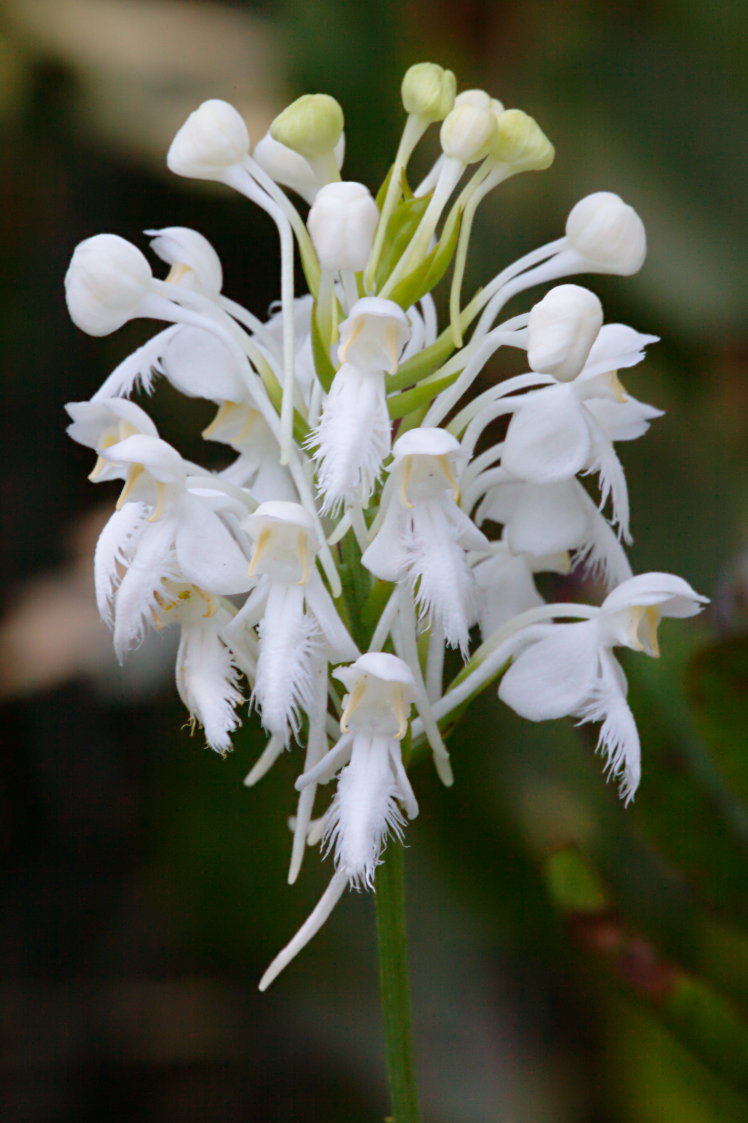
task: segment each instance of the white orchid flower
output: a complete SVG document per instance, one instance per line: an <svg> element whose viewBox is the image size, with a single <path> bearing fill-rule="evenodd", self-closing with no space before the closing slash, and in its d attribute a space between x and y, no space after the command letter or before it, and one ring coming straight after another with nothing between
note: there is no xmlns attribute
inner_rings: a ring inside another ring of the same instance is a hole
<svg viewBox="0 0 748 1123"><path fill-rule="evenodd" d="M476 484L485 486L485 493L477 509L475 518L479 527L486 519L503 525L506 545L513 554L541 557L573 552L573 566L583 565L593 574L599 574L610 588L632 576L628 560L617 536L578 480L574 478L547 484L537 484L515 479L501 467L477 477Z"/></svg>
<svg viewBox="0 0 748 1123"><path fill-rule="evenodd" d="M645 431L651 418L661 412L629 397L617 377L617 370L637 364L643 356L643 348L657 337L642 335L622 324L602 327L580 372L574 377L534 390L514 400L506 400L505 411L512 413L501 456L502 466L516 478L539 484L547 484L571 478L581 471L599 472L603 504L611 496L614 521L620 526L623 537L629 539L629 516L628 495L622 468L613 448L612 441Z"/></svg>
<svg viewBox="0 0 748 1123"><path fill-rule="evenodd" d="M339 785L326 819L323 844L334 851L336 871L324 895L302 928L269 966L259 985L264 990L320 929L348 885L373 889L375 871L389 833L401 841L405 823L401 807L410 819L418 815L418 805L402 761L400 742L408 728L408 717L416 686L408 665L394 655L370 652L359 657L351 666L337 669L334 674L347 688L341 720L342 738L316 766L297 779L296 786L301 792L310 785L329 782L337 773Z"/></svg>
<svg viewBox="0 0 748 1123"><path fill-rule="evenodd" d="M382 519L376 534L362 558L363 564L375 575L386 581L406 581L412 589L423 620L442 634L449 645L467 652L470 627L477 615L475 580L466 558L466 550L486 550L489 542L458 505L458 476L464 458L458 440L445 430L433 427L409 430L394 443L391 473L381 499Z"/></svg>
<svg viewBox="0 0 748 1123"><path fill-rule="evenodd" d="M661 617L687 617L698 613L707 601L679 577L663 573L649 573L632 577L613 590L591 618L574 624L544 623L532 625L508 641L502 652L513 660L499 687L499 698L521 715L536 722L571 715L583 722L602 721L597 748L606 755L606 772L619 780L621 796L627 803L632 799L640 780L640 743L635 721L626 700L627 683L622 669L611 650L616 645L658 656L657 628Z"/></svg>
<svg viewBox="0 0 748 1123"><path fill-rule="evenodd" d="M156 612L162 582L187 583L213 594L244 593L250 586L246 557L231 526L243 512L241 506L218 491L209 498L188 490L189 465L171 446L156 436L133 435L101 450L101 456L119 469L126 469L126 482L116 509L100 536L96 549L94 569L97 600L103 619L113 622L115 650L121 660L128 648L141 641L145 627Z"/></svg>
<svg viewBox="0 0 748 1123"><path fill-rule="evenodd" d="M336 512L342 506L368 502L391 445L391 425L386 402L385 379L387 373L396 373L399 359L410 334L407 318L398 305L376 297L366 297L356 302L347 318L340 326L339 359L342 364L336 373L317 427L309 441L318 464L318 488L323 500L323 512Z"/></svg>
<svg viewBox="0 0 748 1123"><path fill-rule="evenodd" d="M284 745L298 733L301 713L309 711L314 696L315 668L320 661L340 661L355 658L357 649L340 618L315 566L315 558L320 546L313 523L307 511L299 504L285 501L268 501L260 504L243 525L255 544L249 568L248 584L253 584L252 592L229 628L230 643L241 649L243 630L258 625L259 644L253 697L259 709L263 726Z"/></svg>

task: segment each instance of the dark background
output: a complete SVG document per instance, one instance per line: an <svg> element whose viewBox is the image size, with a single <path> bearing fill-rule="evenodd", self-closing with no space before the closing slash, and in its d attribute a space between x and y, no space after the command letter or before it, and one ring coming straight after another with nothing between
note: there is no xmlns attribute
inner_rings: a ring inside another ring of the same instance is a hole
<svg viewBox="0 0 748 1123"><path fill-rule="evenodd" d="M226 291L261 316L278 293L274 230L265 217L225 191L169 177L162 159L174 131L201 99L224 96L244 112L255 140L286 102L309 89L333 93L346 112L346 175L377 188L394 153L402 118L397 89L405 66L427 57L455 69L461 89L476 85L535 116L557 147L552 169L511 180L482 207L468 279L478 285L520 254L560 234L569 206L591 190L614 190L636 206L647 224L651 254L640 277L593 279L608 317L663 337L644 365L627 376L632 393L667 410L643 441L621 448L632 495L635 569L677 571L714 602L705 619L665 625L661 663L626 659L644 747L643 788L627 813L604 783L590 732L560 721L532 727L502 709L489 691L454 738L455 787L444 791L426 765L414 774L422 815L408 830L409 915L417 1047L425 1117L430 1123L700 1123L748 1118L729 1071L664 1026L660 993L645 969L608 971L605 927L581 931L547 890L548 854L572 842L594 866L610 894L610 931L628 933L647 968L653 954L701 978L737 1012L748 997L746 844L740 694L746 685L746 345L743 291L746 172L746 6L737 2L563 3L425 2L232 4L170 0L4 0L0 5L3 387L1 476L3 511L0 839L4 860L0 923L0 1104L12 1123L378 1120L387 1112L371 898L350 893L314 943L265 996L255 991L260 972L309 911L330 873L313 853L296 888L285 885L295 761L285 758L255 790L240 784L262 744L251 721L224 763L190 739L171 681L169 637L148 644L121 672L95 614L90 575L92 546L113 496L86 483L90 454L65 438L64 402L89 397L112 367L153 330L140 323L97 341L74 330L65 313L61 279L76 242L104 230L144 243L143 228L185 224L205 232L225 261ZM206 410L160 389L152 405L160 430L187 456L210 458L196 436Z"/></svg>

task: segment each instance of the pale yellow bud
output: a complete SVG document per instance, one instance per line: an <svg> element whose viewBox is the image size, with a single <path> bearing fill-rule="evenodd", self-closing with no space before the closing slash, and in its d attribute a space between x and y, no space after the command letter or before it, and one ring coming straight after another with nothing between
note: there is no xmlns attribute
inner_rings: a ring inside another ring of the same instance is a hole
<svg viewBox="0 0 748 1123"><path fill-rule="evenodd" d="M434 63L424 62L410 66L403 79L401 89L402 102L406 112L429 122L442 121L453 107L455 101L456 81L454 74Z"/></svg>
<svg viewBox="0 0 748 1123"><path fill-rule="evenodd" d="M534 119L519 109L505 110L499 117L497 133L490 153L498 162L515 167L517 171L530 170L543 170L550 166L555 156L555 149Z"/></svg>
<svg viewBox="0 0 748 1123"><path fill-rule="evenodd" d="M344 127L343 111L338 102L331 96L324 94L307 94L300 97L280 113L271 124L269 132L273 139L307 158L321 157L332 151L338 142Z"/></svg>

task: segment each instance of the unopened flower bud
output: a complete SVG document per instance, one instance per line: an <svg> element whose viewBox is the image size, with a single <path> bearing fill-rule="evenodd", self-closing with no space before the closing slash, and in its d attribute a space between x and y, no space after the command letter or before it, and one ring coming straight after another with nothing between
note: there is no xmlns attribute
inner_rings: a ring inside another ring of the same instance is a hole
<svg viewBox="0 0 748 1123"><path fill-rule="evenodd" d="M343 270L360 271L366 266L371 250L379 213L375 202L367 188L360 183L345 181L326 185L319 190L309 214L307 225L321 265L325 269L332 271Z"/></svg>
<svg viewBox="0 0 748 1123"><path fill-rule="evenodd" d="M429 122L436 122L444 119L453 107L455 101L456 81L454 73L434 63L424 62L413 65L407 70L402 82L401 91L403 105L407 113Z"/></svg>
<svg viewBox="0 0 748 1123"><path fill-rule="evenodd" d="M322 183L305 157L276 140L268 132L256 145L252 157L274 181L296 192L309 204L313 203ZM342 133L333 151L333 155L338 169L342 166L345 146L345 137Z"/></svg>
<svg viewBox="0 0 748 1123"><path fill-rule="evenodd" d="M167 154L167 166L176 174L186 177L221 181L226 170L244 160L249 151L249 138L246 126L238 111L228 103L219 99L212 99L202 103L187 119L174 138Z"/></svg>
<svg viewBox="0 0 748 1123"><path fill-rule="evenodd" d="M149 263L139 249L123 238L112 234L99 234L83 241L76 247L65 277L66 300L69 313L75 325L92 336L102 336L115 331L135 315L140 304L150 289L153 278Z"/></svg>
<svg viewBox="0 0 748 1123"><path fill-rule="evenodd" d="M626 276L639 272L646 255L646 235L643 223L636 211L617 195L610 192L596 192L585 197L572 208L566 223L566 234L569 244L580 256L593 263L597 271Z"/></svg>
<svg viewBox="0 0 748 1123"><path fill-rule="evenodd" d="M172 267L166 280L170 283L177 284L216 298L221 291L223 282L221 262L216 251L204 236L191 228L173 227L159 230L145 230L146 234L152 237L151 248L158 257Z"/></svg>
<svg viewBox="0 0 748 1123"><path fill-rule="evenodd" d="M571 381L579 374L599 333L603 320L602 306L597 296L585 288L572 284L565 284L553 288L530 312L528 326L528 359L531 370L551 375L560 381Z"/></svg>
<svg viewBox="0 0 748 1123"><path fill-rule="evenodd" d="M543 170L550 166L555 156L555 149L534 119L519 109L509 109L499 115L497 131L491 151L492 156L500 163L514 166L517 171L534 170Z"/></svg>
<svg viewBox="0 0 748 1123"><path fill-rule="evenodd" d="M482 91L466 91L457 97L454 107L444 120L440 135L441 146L446 156L453 158L467 165L481 160L489 153L496 135L497 124L489 96Z"/></svg>
<svg viewBox="0 0 748 1123"><path fill-rule="evenodd" d="M277 116L270 126L270 134L273 139L305 157L312 158L323 156L334 149L340 138L344 125L343 112L338 102L331 96L324 94L306 94L297 99Z"/></svg>

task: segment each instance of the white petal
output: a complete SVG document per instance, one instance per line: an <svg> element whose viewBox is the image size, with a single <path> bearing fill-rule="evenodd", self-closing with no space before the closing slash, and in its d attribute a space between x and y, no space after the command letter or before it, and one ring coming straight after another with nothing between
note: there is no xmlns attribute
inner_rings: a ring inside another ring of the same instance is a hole
<svg viewBox="0 0 748 1123"><path fill-rule="evenodd" d="M117 464L141 464L146 468L150 475L160 482L167 483L183 483L187 469L187 464L173 447L158 437L138 434L128 437L121 441L102 450L101 454L105 459Z"/></svg>
<svg viewBox="0 0 748 1123"><path fill-rule="evenodd" d="M674 575L660 572L651 572L632 577L610 593L603 603L601 610L605 614L634 606L660 606L661 615L671 617L687 617L699 613L709 599L696 593L686 581Z"/></svg>
<svg viewBox="0 0 748 1123"><path fill-rule="evenodd" d="M390 832L401 838L405 822L396 801L398 793L390 763L391 737L357 734L354 740L351 759L339 776L338 788L328 815L325 839L328 848L334 846L336 863L351 884L373 888L375 872L385 840Z"/></svg>
<svg viewBox="0 0 748 1123"><path fill-rule="evenodd" d="M658 337L640 333L627 325L619 324L606 324L602 328L590 352L582 377L586 379L607 371L631 367L641 361L644 356L644 349L647 345L658 341Z"/></svg>
<svg viewBox="0 0 748 1123"><path fill-rule="evenodd" d="M305 596L308 608L316 620L330 648L330 660L334 662L355 660L359 654L358 648L349 634L336 609L333 601L326 589L318 572L314 571L311 575L305 587Z"/></svg>
<svg viewBox="0 0 748 1123"><path fill-rule="evenodd" d="M167 518L154 522L145 524L139 538L128 568L117 590L114 605L114 647L120 661L128 649L142 641L146 623L155 615L158 605L155 595L165 577L177 581L181 576L177 569L172 546L174 531L173 520Z"/></svg>
<svg viewBox="0 0 748 1123"><path fill-rule="evenodd" d="M543 556L577 548L586 540L590 518L589 509L585 503L586 493L577 480L571 479L543 485L527 483L523 484L513 513L507 523L506 538L513 552Z"/></svg>
<svg viewBox="0 0 748 1123"><path fill-rule="evenodd" d="M502 466L515 477L536 483L549 483L574 477L584 466L589 456L590 440L588 425L570 386L564 385L531 392L526 397L512 418L507 431L502 458Z"/></svg>
<svg viewBox="0 0 748 1123"><path fill-rule="evenodd" d="M248 560L220 517L196 497L191 495L185 495L180 498L175 543L178 562L187 580L207 591L220 594L233 594L247 591L252 583L249 573Z"/></svg>
<svg viewBox="0 0 748 1123"><path fill-rule="evenodd" d="M589 695L597 676L599 658L596 620L570 624L543 625L527 630L527 645L514 660L502 679L498 693L500 699L522 716L534 721L541 721L577 713Z"/></svg>
<svg viewBox="0 0 748 1123"><path fill-rule="evenodd" d="M629 502L627 486L622 466L612 445L593 421L591 427L592 449L588 467L591 472L600 472L601 506L603 508L610 496L613 522L618 524L624 541L631 543L629 527Z"/></svg>
<svg viewBox="0 0 748 1123"><path fill-rule="evenodd" d="M175 388L190 397L201 397L217 402L221 401L244 402L249 397L245 379L235 357L221 340L211 333L195 327L183 326L170 339L163 352L161 364L164 374Z"/></svg>
<svg viewBox="0 0 748 1123"><path fill-rule="evenodd" d="M397 497L393 496L390 502L386 507L381 525L377 533L362 556L362 564L380 579L387 581L398 581L403 575L407 561L407 553L405 545L404 532L407 521L407 513L401 506Z"/></svg>
<svg viewBox="0 0 748 1123"><path fill-rule="evenodd" d="M379 475L383 461L390 451L391 429L386 404L383 373L361 372L347 363L336 373L330 393L325 403L318 428L311 437L309 443L318 447L314 457L318 462L318 489L324 499L322 511L336 510L342 502L347 505L369 499Z"/></svg>
<svg viewBox="0 0 748 1123"><path fill-rule="evenodd" d="M102 530L96 545L94 560L94 576L97 606L102 620L111 627L112 623L111 602L116 588L121 578L120 567L124 568L128 563L138 538L146 522L148 510L142 503L135 502L126 504L112 515Z"/></svg>
<svg viewBox="0 0 748 1123"><path fill-rule="evenodd" d="M343 871L337 871L317 905L308 918L293 938L274 959L260 980L259 989L263 992L317 933L329 916L342 895L347 885L347 880Z"/></svg>
<svg viewBox="0 0 748 1123"><path fill-rule="evenodd" d="M206 739L211 748L223 754L231 749L230 735L241 723L234 709L243 699L238 687L238 672L229 651L219 638L220 616L193 624L183 624L176 666L176 681L180 697L192 715L203 725Z"/></svg>
<svg viewBox="0 0 748 1123"><path fill-rule="evenodd" d="M606 755L606 774L619 780L621 797L627 804L633 797L640 781L640 742L635 720L625 698L625 678L619 663L610 652L602 652L600 674L591 697L580 712L580 722L602 721L597 749Z"/></svg>
<svg viewBox="0 0 748 1123"><path fill-rule="evenodd" d="M314 620L304 613L303 589L297 585L284 585L274 581L270 586L264 614L259 626L260 644L253 698L259 707L263 726L271 733L281 738L287 744L292 731L295 735L299 728L301 712L309 709L314 688L313 661L319 657L319 641Z"/></svg>
<svg viewBox="0 0 748 1123"><path fill-rule="evenodd" d="M652 420L664 415L663 411L628 396L624 402L601 398L586 399L585 408L591 413L602 430L611 441L629 440L636 439L647 431Z"/></svg>
<svg viewBox="0 0 748 1123"><path fill-rule="evenodd" d="M482 638L486 640L490 634L521 612L541 605L543 601L536 589L531 571L526 558L513 556L508 551L482 560L473 568L479 593L478 615Z"/></svg>
<svg viewBox="0 0 748 1123"><path fill-rule="evenodd" d="M407 571L422 617L427 617L442 631L448 644L458 648L466 655L469 644L469 629L476 616L476 593L474 576L467 563L464 551L455 539L453 526L441 498L419 502L411 513L411 531L405 540L407 555Z"/></svg>
<svg viewBox="0 0 748 1123"><path fill-rule="evenodd" d="M93 401L116 397L128 397L134 390L141 388L147 394L152 393L154 376L161 372L160 362L166 348L173 337L182 330L178 325L172 325L155 336L122 361L108 377L93 397Z"/></svg>

